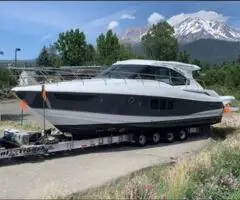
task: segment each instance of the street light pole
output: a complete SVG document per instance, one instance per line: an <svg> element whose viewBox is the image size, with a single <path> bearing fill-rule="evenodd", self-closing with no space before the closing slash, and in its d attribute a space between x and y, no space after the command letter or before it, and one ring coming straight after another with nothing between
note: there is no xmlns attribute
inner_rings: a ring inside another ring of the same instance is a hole
<svg viewBox="0 0 240 200"><path fill-rule="evenodd" d="M16 68L17 62L17 52L22 50L19 48L15 48L15 60L14 65Z"/></svg>

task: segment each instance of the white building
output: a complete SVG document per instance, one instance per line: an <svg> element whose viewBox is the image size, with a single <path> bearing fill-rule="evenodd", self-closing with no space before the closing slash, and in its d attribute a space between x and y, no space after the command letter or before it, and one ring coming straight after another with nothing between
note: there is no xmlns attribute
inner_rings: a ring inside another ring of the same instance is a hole
<svg viewBox="0 0 240 200"><path fill-rule="evenodd" d="M32 85L37 83L36 76L37 78L36 72L32 71L22 71L22 72L19 77L19 82L18 80L19 86L21 86Z"/></svg>

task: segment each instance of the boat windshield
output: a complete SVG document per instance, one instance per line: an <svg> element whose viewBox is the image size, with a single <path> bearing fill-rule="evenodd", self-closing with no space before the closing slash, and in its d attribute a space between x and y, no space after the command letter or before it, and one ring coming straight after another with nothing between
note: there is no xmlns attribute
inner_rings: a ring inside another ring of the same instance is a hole
<svg viewBox="0 0 240 200"><path fill-rule="evenodd" d="M140 75L142 71L147 67L143 65L114 65L108 68L100 74L101 77L116 78L128 78L132 79L137 78L137 75Z"/></svg>
<svg viewBox="0 0 240 200"><path fill-rule="evenodd" d="M102 72L98 77L111 78L115 78L136 79L140 79L155 80L167 83L167 84L176 85L185 85L187 82L187 78L185 77L181 74L171 69L164 67L157 66L139 65L112 65L112 66Z"/></svg>

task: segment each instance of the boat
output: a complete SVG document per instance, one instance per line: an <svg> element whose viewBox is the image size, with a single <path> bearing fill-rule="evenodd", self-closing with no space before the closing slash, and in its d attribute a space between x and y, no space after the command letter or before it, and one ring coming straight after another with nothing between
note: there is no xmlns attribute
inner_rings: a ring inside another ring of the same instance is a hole
<svg viewBox="0 0 240 200"><path fill-rule="evenodd" d="M43 89L42 84L29 86L14 87L12 90L21 100L25 100L29 107L41 115L42 115L60 131L70 133L76 138L80 139L94 137L100 134L143 131L150 132L157 129L203 125L212 125L221 121L223 110L223 103L216 92L209 90L205 90L192 78L191 71L198 69L198 66L177 62L134 59L129 60L118 61L95 77L88 79L65 81L44 84L45 98L41 98Z"/></svg>

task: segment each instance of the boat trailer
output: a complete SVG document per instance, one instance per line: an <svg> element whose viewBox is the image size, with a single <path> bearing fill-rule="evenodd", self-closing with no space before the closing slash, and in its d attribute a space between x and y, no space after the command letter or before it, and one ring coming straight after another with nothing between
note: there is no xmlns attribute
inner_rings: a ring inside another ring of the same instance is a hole
<svg viewBox="0 0 240 200"><path fill-rule="evenodd" d="M45 133L41 132L32 132L13 129L4 129L3 136L0 140L0 159L9 159L18 157L37 156L41 155L44 156L50 155L53 153L70 151L78 149L82 149L107 145L125 143L129 143L136 144L139 146L145 146L149 140L153 144L158 144L161 138L170 143L176 141L174 140L182 141L186 140L188 135L195 133L200 133L209 134L211 130L210 126L203 126L199 127L192 127L183 129L178 129L178 132L170 131L166 132L163 136L159 133L149 134L132 134L112 135L104 137L100 137L96 138L79 140L73 140L70 134L64 134L54 129L49 129Z"/></svg>

